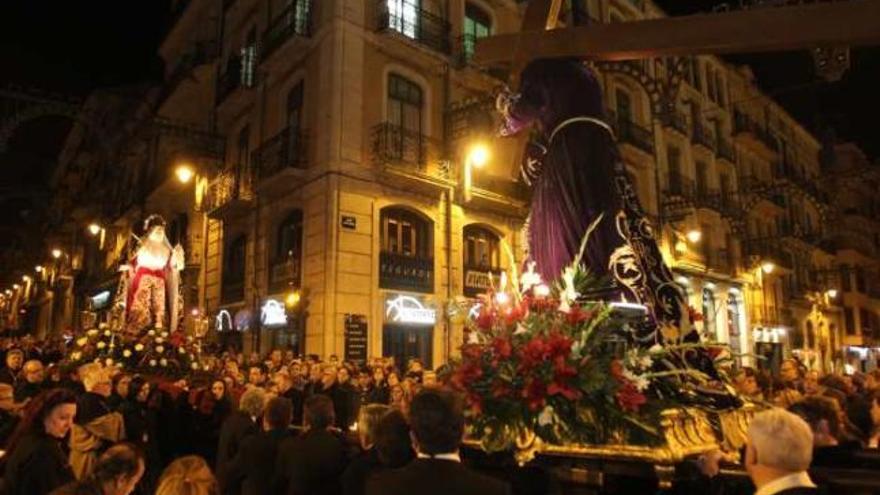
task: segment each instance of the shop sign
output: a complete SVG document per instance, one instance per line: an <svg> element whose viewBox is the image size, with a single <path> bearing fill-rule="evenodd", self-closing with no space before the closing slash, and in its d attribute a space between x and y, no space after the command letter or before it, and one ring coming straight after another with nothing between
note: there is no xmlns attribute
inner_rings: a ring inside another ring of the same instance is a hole
<svg viewBox="0 0 880 495"><path fill-rule="evenodd" d="M261 308L261 322L264 327L278 327L287 325L287 319L286 308L282 302L274 299L268 299Z"/></svg>
<svg viewBox="0 0 880 495"><path fill-rule="evenodd" d="M420 300L412 296L399 295L386 301L386 321L392 323L414 324L421 325L434 325L436 322L436 312L434 309L426 308Z"/></svg>
<svg viewBox="0 0 880 495"><path fill-rule="evenodd" d="M367 355L367 321L365 315L353 314L345 314L344 339L344 352L345 360L362 364L366 363Z"/></svg>
<svg viewBox="0 0 880 495"><path fill-rule="evenodd" d="M95 295L90 298L92 308L96 310L101 309L106 306L109 301L111 295L109 290L104 290Z"/></svg>
<svg viewBox="0 0 880 495"><path fill-rule="evenodd" d="M232 330L233 326L232 317L228 310L223 309L218 312L215 318L215 332L224 332Z"/></svg>

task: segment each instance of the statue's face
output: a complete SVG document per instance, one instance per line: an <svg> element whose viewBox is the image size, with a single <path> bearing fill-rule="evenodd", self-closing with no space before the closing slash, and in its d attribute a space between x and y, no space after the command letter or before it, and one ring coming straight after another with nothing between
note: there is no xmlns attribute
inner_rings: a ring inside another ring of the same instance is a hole
<svg viewBox="0 0 880 495"><path fill-rule="evenodd" d="M151 228L148 235L149 240L156 242L163 242L165 238L165 231L164 227L160 226L156 226Z"/></svg>

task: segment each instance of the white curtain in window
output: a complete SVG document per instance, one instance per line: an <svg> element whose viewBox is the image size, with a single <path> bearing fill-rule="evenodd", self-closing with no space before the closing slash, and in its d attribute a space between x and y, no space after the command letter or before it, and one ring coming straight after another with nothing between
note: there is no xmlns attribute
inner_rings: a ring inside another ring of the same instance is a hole
<svg viewBox="0 0 880 495"><path fill-rule="evenodd" d="M387 5L389 16L389 27L408 37L415 39L417 35L418 15L418 6L419 0L387 0Z"/></svg>

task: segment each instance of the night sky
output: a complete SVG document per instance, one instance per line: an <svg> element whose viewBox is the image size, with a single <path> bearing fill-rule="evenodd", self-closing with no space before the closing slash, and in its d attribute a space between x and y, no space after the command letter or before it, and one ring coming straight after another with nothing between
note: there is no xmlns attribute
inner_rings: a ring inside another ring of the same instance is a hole
<svg viewBox="0 0 880 495"><path fill-rule="evenodd" d="M160 80L163 64L157 54L157 47L167 25L169 0L79 1L8 0L0 4L0 87L31 87L81 97L96 88L121 86ZM830 83L819 80L814 72L812 59L807 52L732 56L727 58L730 62L751 64L761 86L797 118L815 132L829 125L834 127L840 139L855 141L873 157L880 157L880 132L875 121L880 103L880 48L853 49L851 69L840 82ZM46 201L4 197L2 190L12 188L46 192L46 182L69 125L65 119L48 117L35 120L19 128L12 140L9 152L0 156L0 206L4 211L0 221L0 235L40 222L40 205ZM659 0L659 4L672 16L710 10L714 2Z"/></svg>

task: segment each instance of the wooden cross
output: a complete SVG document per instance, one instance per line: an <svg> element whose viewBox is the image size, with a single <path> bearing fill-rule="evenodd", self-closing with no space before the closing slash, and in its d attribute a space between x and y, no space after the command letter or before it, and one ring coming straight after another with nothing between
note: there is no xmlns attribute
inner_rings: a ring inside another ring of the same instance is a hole
<svg viewBox="0 0 880 495"><path fill-rule="evenodd" d="M608 61L705 54L739 53L809 49L824 46L852 46L880 44L880 0L851 0L780 7L767 7L748 10L603 24L554 29L563 0L531 0L527 6L521 32L483 38L478 41L473 61L480 65L509 65L515 78L531 59L549 57L577 57L587 60L603 60Z"/></svg>

